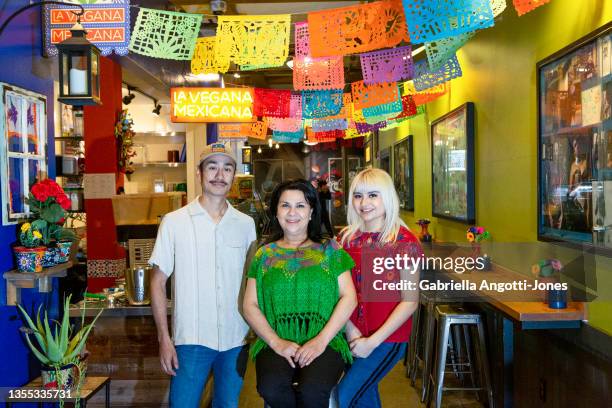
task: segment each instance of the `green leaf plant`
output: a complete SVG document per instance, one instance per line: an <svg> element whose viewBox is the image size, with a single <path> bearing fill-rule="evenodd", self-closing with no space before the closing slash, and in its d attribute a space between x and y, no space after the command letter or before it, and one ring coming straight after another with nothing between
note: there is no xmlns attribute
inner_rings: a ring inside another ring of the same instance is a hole
<svg viewBox="0 0 612 408"><path fill-rule="evenodd" d="M35 317L31 317L21 306L17 305L24 318L28 330L24 331L27 344L34 355L42 364L54 368L57 372L62 368L71 364L75 365L82 374L83 366L81 355L85 346L87 339L97 320L103 311L102 308L90 324L85 324L85 308L82 309L81 318L81 327L75 333L69 321L70 301L71 295L64 300L63 316L61 322L50 320L45 310L43 321L41 321L41 305L38 309ZM77 396L82 384L84 374L79 376L77 387ZM30 338L34 337L35 341Z"/></svg>

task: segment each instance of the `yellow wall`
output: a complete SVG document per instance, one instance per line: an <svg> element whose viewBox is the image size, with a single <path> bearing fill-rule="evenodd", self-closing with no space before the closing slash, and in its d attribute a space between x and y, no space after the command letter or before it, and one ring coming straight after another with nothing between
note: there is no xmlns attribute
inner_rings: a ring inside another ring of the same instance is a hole
<svg viewBox="0 0 612 408"><path fill-rule="evenodd" d="M431 171L429 126L430 122L468 101L475 102L476 121L476 222L491 231L495 242L533 242L537 240L537 148L536 63L612 20L612 0L554 0L519 19L510 2L508 8L500 17L493 28L481 31L457 53L464 75L452 81L450 93L429 104L426 113L394 129L380 132L379 148L384 148L410 134L414 136L415 211L404 213L403 218L416 231L415 219L428 217L432 220L430 231L437 240L465 242L466 224L431 217ZM612 259L598 259L597 272L598 294L601 300L589 304L589 323L612 334ZM527 273L532 257L514 256L499 262ZM534 243L532 250L543 258L552 254L559 256L559 249Z"/></svg>

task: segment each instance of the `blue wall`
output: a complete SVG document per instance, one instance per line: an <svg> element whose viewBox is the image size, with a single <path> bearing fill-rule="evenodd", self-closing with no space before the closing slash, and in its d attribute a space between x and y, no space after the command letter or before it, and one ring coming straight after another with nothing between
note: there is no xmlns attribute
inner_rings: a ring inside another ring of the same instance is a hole
<svg viewBox="0 0 612 408"><path fill-rule="evenodd" d="M47 99L47 131L48 137L47 152L48 158L54 158L53 128L54 107L53 78L57 76L57 58L42 58L42 48L40 8L34 7L24 12L10 22L0 37L0 82L4 82L46 95ZM31 357L18 330L22 323L15 307L6 306L6 282L0 278L0 362L0 386L11 386L20 385L39 375L38 367ZM10 245L15 241L15 226L0 226L0 274L15 267ZM46 303L53 311L57 312L57 279L54 279L54 291L47 295L40 295L31 290L22 289L22 305L30 311L40 303ZM0 25L15 11L31 2L27 0L0 0ZM48 159L48 170L50 178L55 176L55 162ZM6 205L3 201L0 205Z"/></svg>

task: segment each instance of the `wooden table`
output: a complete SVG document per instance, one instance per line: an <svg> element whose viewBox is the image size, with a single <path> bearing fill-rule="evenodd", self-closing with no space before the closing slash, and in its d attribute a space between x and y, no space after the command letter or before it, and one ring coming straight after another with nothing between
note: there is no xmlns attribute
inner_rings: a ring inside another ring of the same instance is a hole
<svg viewBox="0 0 612 408"><path fill-rule="evenodd" d="M105 388L105 407L110 408L110 384L111 380L110 377L102 376L103 377L86 376L84 384L81 386L80 395L80 405L84 408L87 406L87 401L97 393L100 389ZM21 388L25 388L42 389L42 381L41 377L38 377ZM7 402L7 407L10 407L17 402ZM43 406L43 402L39 402L37 406L41 407Z"/></svg>

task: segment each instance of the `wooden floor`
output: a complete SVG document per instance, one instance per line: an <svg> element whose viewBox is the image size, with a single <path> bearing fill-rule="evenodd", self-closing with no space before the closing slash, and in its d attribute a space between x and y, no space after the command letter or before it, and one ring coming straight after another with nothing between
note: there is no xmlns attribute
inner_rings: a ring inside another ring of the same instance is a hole
<svg viewBox="0 0 612 408"><path fill-rule="evenodd" d="M396 366L381 383L380 387L382 403L384 408L401 408L424 407L426 406L420 403L419 394L418 390L410 386L410 382L405 376L405 368L401 361ZM240 399L240 408L263 408L263 401L259 396L256 390L256 385L254 365L249 363ZM473 392L453 391L449 391L444 394L442 406L446 408L481 408L484 406L477 401ZM87 403L87 408L103 407L103 394L102 392ZM167 404L161 403L156 405L131 404L130 407L167 407ZM112 404L113 396L113 389L111 383L111 406L115 407L120 405ZM420 380L417 380L417 387L420 387Z"/></svg>

